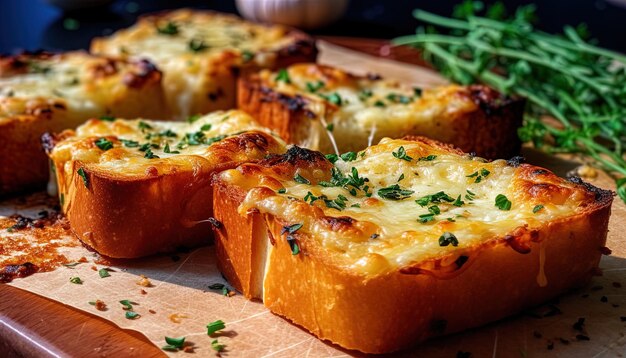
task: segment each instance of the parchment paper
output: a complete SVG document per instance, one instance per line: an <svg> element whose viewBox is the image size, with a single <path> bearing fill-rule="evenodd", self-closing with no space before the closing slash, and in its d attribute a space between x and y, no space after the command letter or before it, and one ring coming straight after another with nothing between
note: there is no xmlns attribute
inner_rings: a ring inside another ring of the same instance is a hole
<svg viewBox="0 0 626 358"><path fill-rule="evenodd" d="M94 263L95 255L79 245L62 250L72 261L84 256L89 262L15 280L9 284L114 322L119 328L137 330L159 347L165 345L164 336L175 337L185 336L194 346L195 356L210 356L215 354L211 347L211 341L216 338L226 346L225 357L337 357L359 355L319 340L305 331L272 314L258 302L247 301L241 295L223 296L221 290L209 290L208 285L225 282L216 268L213 247L206 247L184 254L155 257L108 266ZM626 249L623 238L626 229L626 205L616 199L611 220L608 246L613 250L613 255L603 258L601 266L605 275L595 278L589 288L565 295L559 301L481 328L431 341L402 356L455 357L458 352L471 352L473 357L538 357L614 357L626 354L626 321ZM426 87L446 82L432 71L368 56L322 43L321 62L343 67L354 72L373 72ZM524 154L531 163L546 166L562 176L581 163L547 156L526 148ZM207 336L205 325L219 319L226 321L226 330L214 337ZM125 313L118 301L127 299L136 303L133 310L141 316L132 320L125 318ZM612 182L603 172L590 182L604 188L613 188ZM15 204L0 203L0 217L16 212ZM98 311L89 302L97 299L104 301L109 308L105 311ZM95 269L111 267L110 277L101 278ZM138 285L141 275L147 276L154 286L146 287ZM576 331L572 326L580 318L585 318L583 332ZM69 279L76 276L83 280L82 285L70 283ZM182 352L165 353L174 356L186 355ZM579 334L589 337L589 341L575 337ZM178 315L179 323L173 322L172 315ZM555 306L562 312L556 315ZM31 213L41 208L30 208ZM551 341L554 348L548 350Z"/></svg>

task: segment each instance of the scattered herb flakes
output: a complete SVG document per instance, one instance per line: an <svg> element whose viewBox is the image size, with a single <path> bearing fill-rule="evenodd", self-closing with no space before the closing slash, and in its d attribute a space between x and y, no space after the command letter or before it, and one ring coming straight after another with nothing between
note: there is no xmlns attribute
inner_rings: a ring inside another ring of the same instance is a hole
<svg viewBox="0 0 626 358"><path fill-rule="evenodd" d="M355 152L347 152L340 155L340 156L343 161L348 162L356 160L357 156L357 153Z"/></svg>
<svg viewBox="0 0 626 358"><path fill-rule="evenodd" d="M374 106L377 107L382 107L380 108L386 107L386 105L383 101L379 100L378 100L374 102Z"/></svg>
<svg viewBox="0 0 626 358"><path fill-rule="evenodd" d="M185 341L185 337L174 338L168 337L166 335L165 340L167 344L167 345L162 347L163 350L175 351L179 349L182 349Z"/></svg>
<svg viewBox="0 0 626 358"><path fill-rule="evenodd" d="M441 191L434 194L428 195L425 196L416 200L417 204L423 207L428 205L430 203L441 203L446 202L450 203L455 201L455 199L450 196L443 191Z"/></svg>
<svg viewBox="0 0 626 358"><path fill-rule="evenodd" d="M534 213L536 213L543 209L545 207L542 205L538 205L534 206L534 207L532 211Z"/></svg>
<svg viewBox="0 0 626 358"><path fill-rule="evenodd" d="M118 302L123 306L123 308L124 310L131 311L133 310L133 306L131 305L134 303L129 300L125 299Z"/></svg>
<svg viewBox="0 0 626 358"><path fill-rule="evenodd" d="M373 96L373 94L372 90L368 89L364 89L359 92L358 96L361 101L364 101Z"/></svg>
<svg viewBox="0 0 626 358"><path fill-rule="evenodd" d="M466 195L463 197L469 201L471 201L475 199L476 194L469 190L466 190Z"/></svg>
<svg viewBox="0 0 626 358"><path fill-rule="evenodd" d="M344 102L341 96L336 92L325 95L320 94L319 96L331 103L338 106L342 106Z"/></svg>
<svg viewBox="0 0 626 358"><path fill-rule="evenodd" d="M404 160L410 162L413 158L407 155L404 147L402 146L400 146L397 152L392 152L392 155L396 158L402 160Z"/></svg>
<svg viewBox="0 0 626 358"><path fill-rule="evenodd" d="M424 214L420 215L418 220L419 222L424 224L435 220L435 215L431 213L427 213L429 214Z"/></svg>
<svg viewBox="0 0 626 358"><path fill-rule="evenodd" d="M137 313L132 311L126 311L125 314L125 318L128 319L135 319L140 317L140 314Z"/></svg>
<svg viewBox="0 0 626 358"><path fill-rule="evenodd" d="M186 119L188 123L193 123L202 117L201 116L200 114L195 114L190 116Z"/></svg>
<svg viewBox="0 0 626 358"><path fill-rule="evenodd" d="M125 147L134 148L139 146L139 142L131 140L120 139L120 141Z"/></svg>
<svg viewBox="0 0 626 358"><path fill-rule="evenodd" d="M306 82L306 87L308 92L315 93L325 86L325 84L323 81L319 81L319 80L315 82Z"/></svg>
<svg viewBox="0 0 626 358"><path fill-rule="evenodd" d="M225 324L222 320L219 320L212 322L207 325L207 335L211 335L218 331L225 329L226 325Z"/></svg>
<svg viewBox="0 0 626 358"><path fill-rule="evenodd" d="M429 155L425 157L421 157L417 160L420 161L432 161L436 159L438 157L435 155Z"/></svg>
<svg viewBox="0 0 626 358"><path fill-rule="evenodd" d="M433 214L435 215L439 215L441 212L440 208L436 205L431 205L433 206L428 207L428 211Z"/></svg>
<svg viewBox="0 0 626 358"><path fill-rule="evenodd" d="M490 174L490 171L484 168L481 169L471 174L466 176L466 177L470 178L474 178L474 183L479 183L484 179Z"/></svg>
<svg viewBox="0 0 626 358"><path fill-rule="evenodd" d="M461 196L460 193L456 200L451 204L458 207L460 207L465 204L465 202L461 200Z"/></svg>
<svg viewBox="0 0 626 358"><path fill-rule="evenodd" d="M296 183L307 184L311 184L309 180L305 178L298 173L296 173L296 175L294 177L294 181L298 182Z"/></svg>
<svg viewBox="0 0 626 358"><path fill-rule="evenodd" d="M386 96L386 97L390 102L404 104L408 104L412 101L411 97L395 93L391 93Z"/></svg>
<svg viewBox="0 0 626 358"><path fill-rule="evenodd" d="M338 162L339 156L337 154L326 154L325 156L328 161L332 164L334 164L337 160Z"/></svg>
<svg viewBox="0 0 626 358"><path fill-rule="evenodd" d="M283 68L279 70L275 78L275 81L278 82L283 82L289 84L291 83L291 80L289 74L287 70Z"/></svg>
<svg viewBox="0 0 626 358"><path fill-rule="evenodd" d="M179 28L177 24L171 21L168 21L165 25L161 26L157 26L157 32L160 34L172 36L178 34L179 32Z"/></svg>
<svg viewBox="0 0 626 358"><path fill-rule="evenodd" d="M221 352L225 349L226 345L224 344L220 344L217 339L214 339L211 343L211 348L218 352Z"/></svg>
<svg viewBox="0 0 626 358"><path fill-rule="evenodd" d="M81 263L82 262L69 262L71 263L64 264L62 265L69 268L73 268Z"/></svg>
<svg viewBox="0 0 626 358"><path fill-rule="evenodd" d="M163 153L172 154L180 154L180 151L172 151L169 145L169 143L166 143L163 150L165 152Z"/></svg>
<svg viewBox="0 0 626 358"><path fill-rule="evenodd" d="M82 178L84 185L87 188L89 188L89 179L86 173L82 167L77 170L77 174Z"/></svg>
<svg viewBox="0 0 626 358"><path fill-rule="evenodd" d="M422 94L422 89L417 87L415 87L413 88L414 94L416 97L420 97Z"/></svg>
<svg viewBox="0 0 626 358"><path fill-rule="evenodd" d="M104 115L99 117L100 120L112 122L113 121L117 118L116 117L108 115Z"/></svg>
<svg viewBox="0 0 626 358"><path fill-rule="evenodd" d="M511 205L512 205L511 201L504 195L502 194L498 194L495 199L495 206L499 209L503 211L507 211L511 209Z"/></svg>
<svg viewBox="0 0 626 358"><path fill-rule="evenodd" d="M398 179L397 182L399 182L405 178L405 176L403 172Z"/></svg>
<svg viewBox="0 0 626 358"><path fill-rule="evenodd" d="M250 62L254 57L255 56L254 52L253 52L249 50L244 50L241 52L241 56L244 63Z"/></svg>
<svg viewBox="0 0 626 358"><path fill-rule="evenodd" d="M112 142L105 138L99 138L93 142L99 148L104 151L106 151L113 148L113 146L114 146Z"/></svg>
<svg viewBox="0 0 626 358"><path fill-rule="evenodd" d="M300 248L297 242L293 236L288 236L287 239L289 245L292 252L292 255L298 255L300 252Z"/></svg>
<svg viewBox="0 0 626 358"><path fill-rule="evenodd" d="M103 268L98 271L99 276L102 278L110 277L111 276L109 272L106 268Z"/></svg>
<svg viewBox="0 0 626 358"><path fill-rule="evenodd" d="M439 241L439 245L443 247L447 246L451 244L452 246L457 247L459 243L458 240L455 235L449 232L445 232L440 236Z"/></svg>
<svg viewBox="0 0 626 358"><path fill-rule="evenodd" d="M189 41L188 46L191 51L195 53L201 52L209 48L209 47L205 42L204 40L195 38Z"/></svg>
<svg viewBox="0 0 626 358"><path fill-rule="evenodd" d="M281 235L287 233L290 235L294 233L300 229L301 227L302 229L303 224L299 223L291 225L287 226L284 226L281 230Z"/></svg>
<svg viewBox="0 0 626 358"><path fill-rule="evenodd" d="M84 282L79 278L81 277L72 277L68 280L72 283L75 284L81 284Z"/></svg>
<svg viewBox="0 0 626 358"><path fill-rule="evenodd" d="M160 158L160 157L154 154L150 148L147 148L144 155L144 158L149 159L156 159Z"/></svg>
<svg viewBox="0 0 626 358"><path fill-rule="evenodd" d="M277 193L281 194L285 194L287 192L286 188L281 188L277 190Z"/></svg>
<svg viewBox="0 0 626 358"><path fill-rule="evenodd" d="M151 125L143 121L139 121L138 123L138 127L143 133L146 130L151 130L154 128Z"/></svg>
<svg viewBox="0 0 626 358"><path fill-rule="evenodd" d="M411 190L401 189L397 183L393 185L389 186L378 190L378 195L383 198L390 200L402 200L408 198L415 192Z"/></svg>

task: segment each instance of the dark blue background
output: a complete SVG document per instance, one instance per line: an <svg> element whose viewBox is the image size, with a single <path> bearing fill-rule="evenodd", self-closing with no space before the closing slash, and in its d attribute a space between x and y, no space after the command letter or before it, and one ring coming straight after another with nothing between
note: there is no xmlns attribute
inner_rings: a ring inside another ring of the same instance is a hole
<svg viewBox="0 0 626 358"><path fill-rule="evenodd" d="M42 48L49 50L65 50L87 48L92 37L108 34L117 29L131 25L138 14L165 9L183 7L209 8L229 12L236 12L233 0L174 0L119 0L107 9L95 9L72 14L65 14L41 0L0 0L0 53L10 53L23 49L34 50ZM411 16L411 10L418 7L449 16L456 1L426 0L352 0L348 11L342 20L324 29L314 30L312 34L362 37L389 38L412 33L418 24ZM587 23L593 36L603 46L626 52L626 9L603 0L551 0L538 2L539 27L550 32L558 32L566 24L576 25L582 22ZM73 31L67 30L64 26L64 17L78 18L79 28ZM529 2L518 0L506 0L505 5L512 10L518 5ZM129 12L128 3L138 8L137 12Z"/></svg>

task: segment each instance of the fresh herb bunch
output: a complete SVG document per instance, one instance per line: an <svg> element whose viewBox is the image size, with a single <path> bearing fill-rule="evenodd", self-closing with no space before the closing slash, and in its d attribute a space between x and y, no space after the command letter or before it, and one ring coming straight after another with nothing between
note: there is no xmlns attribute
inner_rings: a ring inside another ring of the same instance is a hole
<svg viewBox="0 0 626 358"><path fill-rule="evenodd" d="M465 1L454 10L454 18L447 18L420 10L414 10L414 17L431 25L418 28L416 34L394 39L395 45L412 45L421 49L425 58L447 77L456 82L463 84L482 82L504 93L527 97L528 103L524 126L518 132L521 139L549 152L583 153L590 156L616 179L618 195L626 202L626 161L624 157L626 130L626 56L595 46L587 41L586 26L565 27L562 35L552 35L534 29L535 9L533 5L521 6L511 17L506 17L504 6L500 2L486 9L480 1ZM436 32L433 25L449 30L445 34Z"/></svg>

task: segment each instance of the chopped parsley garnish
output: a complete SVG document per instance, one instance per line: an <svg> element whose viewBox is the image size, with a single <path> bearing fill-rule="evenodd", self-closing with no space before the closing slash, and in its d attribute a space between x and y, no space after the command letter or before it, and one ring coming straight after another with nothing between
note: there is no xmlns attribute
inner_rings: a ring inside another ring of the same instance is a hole
<svg viewBox="0 0 626 358"><path fill-rule="evenodd" d="M450 217L446 219L450 222L456 222L456 220L454 218Z"/></svg>
<svg viewBox="0 0 626 358"><path fill-rule="evenodd" d="M440 208L436 205L432 205L434 206L430 206L428 209L429 212L435 215L439 215L441 212Z"/></svg>
<svg viewBox="0 0 626 358"><path fill-rule="evenodd" d="M392 154L395 158L403 160L410 162L413 158L407 155L404 147L402 146L400 146L397 152L392 152Z"/></svg>
<svg viewBox="0 0 626 358"><path fill-rule="evenodd" d="M421 198L416 200L416 203L423 207L429 204L430 203L441 203L446 202L450 203L455 201L455 199L449 196L449 195L442 191L436 193L431 195L427 195Z"/></svg>
<svg viewBox="0 0 626 358"><path fill-rule="evenodd" d="M390 200L402 200L408 198L415 192L411 190L401 189L397 183L393 185L389 186L378 190L378 195L383 198Z"/></svg>
<svg viewBox="0 0 626 358"><path fill-rule="evenodd" d="M168 21L165 25L161 26L157 26L157 32L161 34L168 35L172 36L178 34L179 30L178 25L172 21Z"/></svg>
<svg viewBox="0 0 626 358"><path fill-rule="evenodd" d="M202 117L200 114L194 114L196 115L192 115L186 118L188 123L193 123Z"/></svg>
<svg viewBox="0 0 626 358"><path fill-rule="evenodd" d="M105 138L98 138L94 143L97 147L104 151L106 151L113 148L113 143L107 139Z"/></svg>
<svg viewBox="0 0 626 358"><path fill-rule="evenodd" d="M309 180L305 178L298 173L297 172L293 179L298 183L305 184L311 184Z"/></svg>
<svg viewBox="0 0 626 358"><path fill-rule="evenodd" d="M221 290L223 296L230 296L230 294L228 294L232 291L226 285L219 283L215 283L208 286L208 288L212 290Z"/></svg>
<svg viewBox="0 0 626 358"><path fill-rule="evenodd" d="M153 143L145 143L140 146L139 146L138 150L144 152L151 148L153 148L157 149L158 147L158 145Z"/></svg>
<svg viewBox="0 0 626 358"><path fill-rule="evenodd" d="M150 148L146 149L146 150L143 158L151 159L155 159L160 158L160 157L154 154Z"/></svg>
<svg viewBox="0 0 626 358"><path fill-rule="evenodd" d="M255 55L252 51L248 50L243 50L241 53L242 59L244 63L250 62L253 59Z"/></svg>
<svg viewBox="0 0 626 358"><path fill-rule="evenodd" d="M445 232L440 236L439 241L439 245L443 247L451 244L452 246L457 247L459 243L458 240L455 235L449 232Z"/></svg>
<svg viewBox="0 0 626 358"><path fill-rule="evenodd" d="M466 199L470 201L474 200L476 194L469 190L466 190L467 195L466 193L465 198Z"/></svg>
<svg viewBox="0 0 626 358"><path fill-rule="evenodd" d="M129 311L133 310L132 302L129 300L122 300L118 302L124 306L123 309Z"/></svg>
<svg viewBox="0 0 626 358"><path fill-rule="evenodd" d="M325 83L322 81L318 81L316 82L306 82L306 87L308 92L314 93L316 92L325 86Z"/></svg>
<svg viewBox="0 0 626 358"><path fill-rule="evenodd" d="M339 156L336 154L326 154L325 156L327 160L333 164L339 159Z"/></svg>
<svg viewBox="0 0 626 358"><path fill-rule="evenodd" d="M357 156L357 153L355 152L347 152L340 155L340 156L343 161L348 162L356 160Z"/></svg>
<svg viewBox="0 0 626 358"><path fill-rule="evenodd" d="M405 176L403 172L398 179L397 182L399 182L405 178Z"/></svg>
<svg viewBox="0 0 626 358"><path fill-rule="evenodd" d="M359 92L358 96L361 101L364 101L373 96L373 92L371 90L367 89L364 89Z"/></svg>
<svg viewBox="0 0 626 358"><path fill-rule="evenodd" d="M69 262L71 263L64 264L62 265L69 268L73 268L81 263L79 262Z"/></svg>
<svg viewBox="0 0 626 358"><path fill-rule="evenodd" d="M224 344L220 344L218 341L218 339L214 339L211 343L211 345L212 349L218 352L222 352L225 349L226 345Z"/></svg>
<svg viewBox="0 0 626 358"><path fill-rule="evenodd" d="M341 97L337 92L336 92L326 95L320 94L320 98L321 97L329 102L338 106L342 106L343 102L344 102Z"/></svg>
<svg viewBox="0 0 626 358"><path fill-rule="evenodd" d="M417 160L420 161L432 161L438 157L435 155L429 155L425 157L421 157Z"/></svg>
<svg viewBox="0 0 626 358"><path fill-rule="evenodd" d="M490 174L490 171L484 168L481 169L471 174L466 176L466 177L471 178L475 178L474 183L479 183L484 179Z"/></svg>
<svg viewBox="0 0 626 358"><path fill-rule="evenodd" d="M391 93L386 96L386 97L388 100L394 103L409 104L412 100L410 97L394 93Z"/></svg>
<svg viewBox="0 0 626 358"><path fill-rule="evenodd" d="M116 118L114 116L104 115L102 116L100 116L99 119L104 121L108 121L110 122L115 120Z"/></svg>
<svg viewBox="0 0 626 358"><path fill-rule="evenodd" d="M220 141L227 137L227 135L223 135L220 135L206 139L204 142L204 144L209 145Z"/></svg>
<svg viewBox="0 0 626 358"><path fill-rule="evenodd" d="M288 242L290 246L291 252L292 250L292 255L296 255L300 253L300 249L298 244L294 238L290 236L287 239Z"/></svg>
<svg viewBox="0 0 626 358"><path fill-rule="evenodd" d="M378 100L374 102L374 106L377 107L386 107L386 105L383 101L379 100Z"/></svg>
<svg viewBox="0 0 626 358"><path fill-rule="evenodd" d="M311 205L321 197L314 196L309 190L303 199L305 202L309 202L310 206Z"/></svg>
<svg viewBox="0 0 626 358"><path fill-rule="evenodd" d="M163 350L174 351L179 350L177 349L182 349L183 346L185 341L185 337L175 338L171 338L166 336L165 339L167 345L162 347Z"/></svg>
<svg viewBox="0 0 626 358"><path fill-rule="evenodd" d="M540 205L536 205L531 212L536 213L543 209L544 207L543 205L539 204Z"/></svg>
<svg viewBox="0 0 626 358"><path fill-rule="evenodd" d="M198 145L202 144L205 138L206 137L204 133L200 131L196 132L190 133L186 133L184 139L183 139L187 144L192 145Z"/></svg>
<svg viewBox="0 0 626 358"><path fill-rule="evenodd" d="M139 317L140 315L138 313L131 311L126 311L125 314L125 318L128 319L135 319Z"/></svg>
<svg viewBox="0 0 626 358"><path fill-rule="evenodd" d="M281 82L281 81L286 83L290 85L291 81L289 74L287 70L283 68L279 70L277 76L275 77L275 81L277 82Z"/></svg>
<svg viewBox="0 0 626 358"><path fill-rule="evenodd" d="M504 195L502 194L498 194L495 199L495 206L499 208L500 210L507 211L511 209L511 205L512 205L511 201Z"/></svg>
<svg viewBox="0 0 626 358"><path fill-rule="evenodd" d="M290 235L294 233L300 229L303 225L302 223L299 223L288 226L284 226L281 230L281 235L286 233Z"/></svg>
<svg viewBox="0 0 626 358"><path fill-rule="evenodd" d="M344 209L345 209L346 205L345 203L348 199L346 197L340 194L339 194L337 198L338 199L332 200L326 199L325 197L321 199L323 199L327 207L336 209L340 211Z"/></svg>
<svg viewBox="0 0 626 358"><path fill-rule="evenodd" d="M86 173L83 168L79 168L77 171L77 174L81 177L86 188L89 188L89 179L86 174Z"/></svg>
<svg viewBox="0 0 626 358"><path fill-rule="evenodd" d="M149 130L153 129L153 127L147 123L143 121L139 121L138 126L139 130L140 128L143 133L144 131L145 130Z"/></svg>
<svg viewBox="0 0 626 358"><path fill-rule="evenodd" d="M331 123L327 125L326 128L327 131L332 132L334 129L334 125L335 124Z"/></svg>
<svg viewBox="0 0 626 358"><path fill-rule="evenodd" d="M218 320L213 322L212 322L207 325L207 335L211 335L218 331L225 329L225 324L222 320Z"/></svg>
<svg viewBox="0 0 626 358"><path fill-rule="evenodd" d="M109 277L111 276L109 272L110 271L105 268L103 268L98 271L100 277L103 278Z"/></svg>
<svg viewBox="0 0 626 358"><path fill-rule="evenodd" d="M282 194L286 193L287 189L286 191L286 188L281 188L277 190L277 193Z"/></svg>
<svg viewBox="0 0 626 358"><path fill-rule="evenodd" d="M420 97L422 94L422 89L417 87L415 87L413 88L414 94L416 97Z"/></svg>
<svg viewBox="0 0 626 358"><path fill-rule="evenodd" d="M120 139L120 142L126 147L132 148L137 147L139 146L139 142L131 140Z"/></svg>
<svg viewBox="0 0 626 358"><path fill-rule="evenodd" d="M209 46L201 39L193 39L189 41L188 46L191 51L197 53L205 50L209 48Z"/></svg>
<svg viewBox="0 0 626 358"><path fill-rule="evenodd" d="M74 284L81 284L84 282L79 278L81 277L71 277L69 281Z"/></svg>
<svg viewBox="0 0 626 358"><path fill-rule="evenodd" d="M164 147L164 153L173 154L180 154L180 151L171 151L169 144L170 143L166 143Z"/></svg>
<svg viewBox="0 0 626 358"><path fill-rule="evenodd" d="M424 214L420 215L418 221L422 223L426 223L434 220L434 216L436 216L432 213L427 213L429 214Z"/></svg>
<svg viewBox="0 0 626 358"><path fill-rule="evenodd" d="M295 224L288 226L286 226L281 229L281 235L286 234L287 234L287 238L286 236L287 241L290 246L292 253L292 255L297 255L300 251L299 245L298 244L293 234L303 226L301 223L297 223L299 224Z"/></svg>
<svg viewBox="0 0 626 358"><path fill-rule="evenodd" d="M459 207L465 204L465 202L461 200L461 196L459 193L459 195L455 201L454 200L453 205Z"/></svg>

